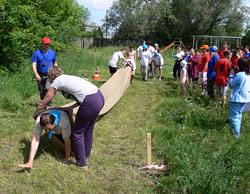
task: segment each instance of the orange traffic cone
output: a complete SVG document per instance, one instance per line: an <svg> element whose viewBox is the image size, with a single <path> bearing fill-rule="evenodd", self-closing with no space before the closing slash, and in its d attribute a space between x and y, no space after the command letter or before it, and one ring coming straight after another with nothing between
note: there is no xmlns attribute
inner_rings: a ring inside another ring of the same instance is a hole
<svg viewBox="0 0 250 194"><path fill-rule="evenodd" d="M96 69L95 76L92 78L95 80L100 80L99 73L99 68L97 66Z"/></svg>

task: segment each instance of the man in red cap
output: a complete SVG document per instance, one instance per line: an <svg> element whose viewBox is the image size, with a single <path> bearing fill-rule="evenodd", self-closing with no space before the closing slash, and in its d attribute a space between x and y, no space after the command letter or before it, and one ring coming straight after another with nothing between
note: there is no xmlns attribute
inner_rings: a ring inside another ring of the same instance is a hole
<svg viewBox="0 0 250 194"><path fill-rule="evenodd" d="M47 92L46 86L46 82L48 77L48 70L52 65L57 66L56 58L56 54L53 50L49 49L50 41L51 40L47 37L44 37L42 40L42 48L34 52L34 53L31 59L32 64L32 68L35 75L35 79L37 80L38 84L38 88L40 92L40 96L41 100L44 98ZM50 102L47 107L48 109L51 105L51 102Z"/></svg>

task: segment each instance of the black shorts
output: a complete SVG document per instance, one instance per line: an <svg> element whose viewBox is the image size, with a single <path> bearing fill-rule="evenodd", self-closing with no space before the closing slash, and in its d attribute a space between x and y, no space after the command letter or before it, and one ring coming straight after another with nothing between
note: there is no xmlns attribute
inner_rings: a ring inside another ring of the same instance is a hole
<svg viewBox="0 0 250 194"><path fill-rule="evenodd" d="M113 74L117 71L117 68L109 66L110 73Z"/></svg>

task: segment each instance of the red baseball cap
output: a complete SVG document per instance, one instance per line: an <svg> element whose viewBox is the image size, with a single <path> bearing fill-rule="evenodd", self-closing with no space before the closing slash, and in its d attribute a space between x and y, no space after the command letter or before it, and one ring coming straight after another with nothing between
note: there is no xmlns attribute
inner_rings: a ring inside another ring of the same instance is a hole
<svg viewBox="0 0 250 194"><path fill-rule="evenodd" d="M50 44L50 39L48 37L44 37L42 40L42 43L45 44Z"/></svg>

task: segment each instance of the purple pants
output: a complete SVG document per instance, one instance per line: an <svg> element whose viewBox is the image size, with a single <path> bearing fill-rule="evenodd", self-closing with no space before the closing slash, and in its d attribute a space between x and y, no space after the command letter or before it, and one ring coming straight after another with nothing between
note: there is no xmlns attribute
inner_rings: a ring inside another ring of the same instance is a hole
<svg viewBox="0 0 250 194"><path fill-rule="evenodd" d="M73 133L74 139L74 147L76 162L76 164L81 166L85 166L87 165L86 160L86 158L90 156L92 146L93 138L93 133L94 127L96 120L97 117L104 104L104 98L101 92L98 89L98 92L94 94L86 96L84 100L80 106L78 111L76 117Z"/></svg>

